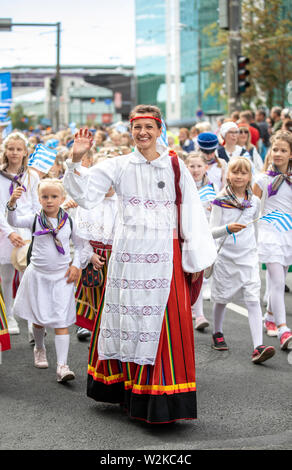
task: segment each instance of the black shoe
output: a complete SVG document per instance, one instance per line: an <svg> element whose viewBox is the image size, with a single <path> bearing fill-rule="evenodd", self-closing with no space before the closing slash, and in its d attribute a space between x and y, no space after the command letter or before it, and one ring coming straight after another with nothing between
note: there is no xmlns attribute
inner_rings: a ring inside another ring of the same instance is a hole
<svg viewBox="0 0 292 470"><path fill-rule="evenodd" d="M81 340L81 341L86 339L91 336L91 332L88 330L84 328L80 327L78 327L76 334L78 339Z"/></svg>
<svg viewBox="0 0 292 470"><path fill-rule="evenodd" d="M227 350L229 349L226 343L223 334L220 332L218 332L212 335L213 342L212 347L212 348L218 350Z"/></svg>

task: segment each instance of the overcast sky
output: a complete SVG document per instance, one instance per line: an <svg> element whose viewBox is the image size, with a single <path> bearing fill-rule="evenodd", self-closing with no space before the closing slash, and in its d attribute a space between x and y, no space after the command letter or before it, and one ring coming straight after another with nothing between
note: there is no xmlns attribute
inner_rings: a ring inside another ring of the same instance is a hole
<svg viewBox="0 0 292 470"><path fill-rule="evenodd" d="M61 54L60 59L61 65L101 65L112 64L135 65L135 25L134 10L135 0L91 0L87 2L83 0L49 0L45 2L38 0L11 0L6 2L1 1L0 18L11 18L14 23L52 23L61 22ZM11 32L0 32L0 67L10 67L18 65L54 65L56 61L56 31L54 27L25 27L15 26Z"/></svg>

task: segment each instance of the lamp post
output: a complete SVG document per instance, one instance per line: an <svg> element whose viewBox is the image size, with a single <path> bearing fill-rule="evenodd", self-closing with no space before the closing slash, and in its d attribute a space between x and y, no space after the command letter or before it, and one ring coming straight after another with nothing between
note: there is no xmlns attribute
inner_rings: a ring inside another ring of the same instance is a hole
<svg viewBox="0 0 292 470"><path fill-rule="evenodd" d="M55 113L56 129L58 129L60 121L60 61L60 50L61 28L61 22L53 23L17 23L19 22L14 23L11 18L0 18L0 31L11 31L13 26L30 27L56 27L56 75L55 73L56 79L56 106Z"/></svg>

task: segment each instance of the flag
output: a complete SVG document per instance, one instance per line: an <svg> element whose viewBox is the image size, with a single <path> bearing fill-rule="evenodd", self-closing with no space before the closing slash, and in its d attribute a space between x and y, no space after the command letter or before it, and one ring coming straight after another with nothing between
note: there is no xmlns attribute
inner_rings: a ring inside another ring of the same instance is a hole
<svg viewBox="0 0 292 470"><path fill-rule="evenodd" d="M160 136L157 140L158 143L166 147L168 147L168 139L166 125L163 119L162 120L162 132Z"/></svg>
<svg viewBox="0 0 292 470"><path fill-rule="evenodd" d="M268 222L268 223L272 223L275 228L280 232L282 232L287 231L292 229L292 217L291 215L287 213L283 213L277 210L274 211L265 215L260 218L260 220L264 220Z"/></svg>
<svg viewBox="0 0 292 470"><path fill-rule="evenodd" d="M34 153L30 156L28 164L28 166L36 169L44 173L48 173L50 169L53 165L56 157L57 151L53 149L49 148L42 144L38 144L35 148L35 149Z"/></svg>
<svg viewBox="0 0 292 470"><path fill-rule="evenodd" d="M199 189L199 195L202 202L211 201L215 199L216 197L216 193L212 185L210 184L208 184Z"/></svg>

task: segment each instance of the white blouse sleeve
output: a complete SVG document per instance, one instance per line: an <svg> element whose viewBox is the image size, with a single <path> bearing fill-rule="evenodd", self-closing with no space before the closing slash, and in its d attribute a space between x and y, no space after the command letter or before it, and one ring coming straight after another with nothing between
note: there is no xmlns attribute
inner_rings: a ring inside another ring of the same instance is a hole
<svg viewBox="0 0 292 470"><path fill-rule="evenodd" d="M78 268L78 270L81 266L81 254L83 246L83 241L76 233L76 226L74 220L73 220L71 237L74 248L74 254L73 258L72 265Z"/></svg>
<svg viewBox="0 0 292 470"><path fill-rule="evenodd" d="M105 195L115 183L117 171L116 158L105 160L105 161L88 169L81 166L81 163L75 163L69 160L66 161L67 169L64 176L63 183L66 190L71 197L82 207L86 209L92 209L104 199Z"/></svg>
<svg viewBox="0 0 292 470"><path fill-rule="evenodd" d="M184 272L191 273L199 272L212 265L216 257L216 249L215 245L202 204L200 200L196 186L190 173L181 161L181 178L180 183L182 194L181 219L181 234L184 241L182 248L182 265Z"/></svg>
<svg viewBox="0 0 292 470"><path fill-rule="evenodd" d="M90 244L88 240L83 239L82 241L83 243L82 249L80 255L80 264L82 269L86 268L86 266L90 263L91 259L92 256L94 252L93 248Z"/></svg>
<svg viewBox="0 0 292 470"><path fill-rule="evenodd" d="M33 223L35 218L35 214L30 214L23 216L18 216L17 213L17 209L12 211L7 210L8 214L7 219L8 219L8 223L14 227L21 228L27 228L31 230L32 230Z"/></svg>

